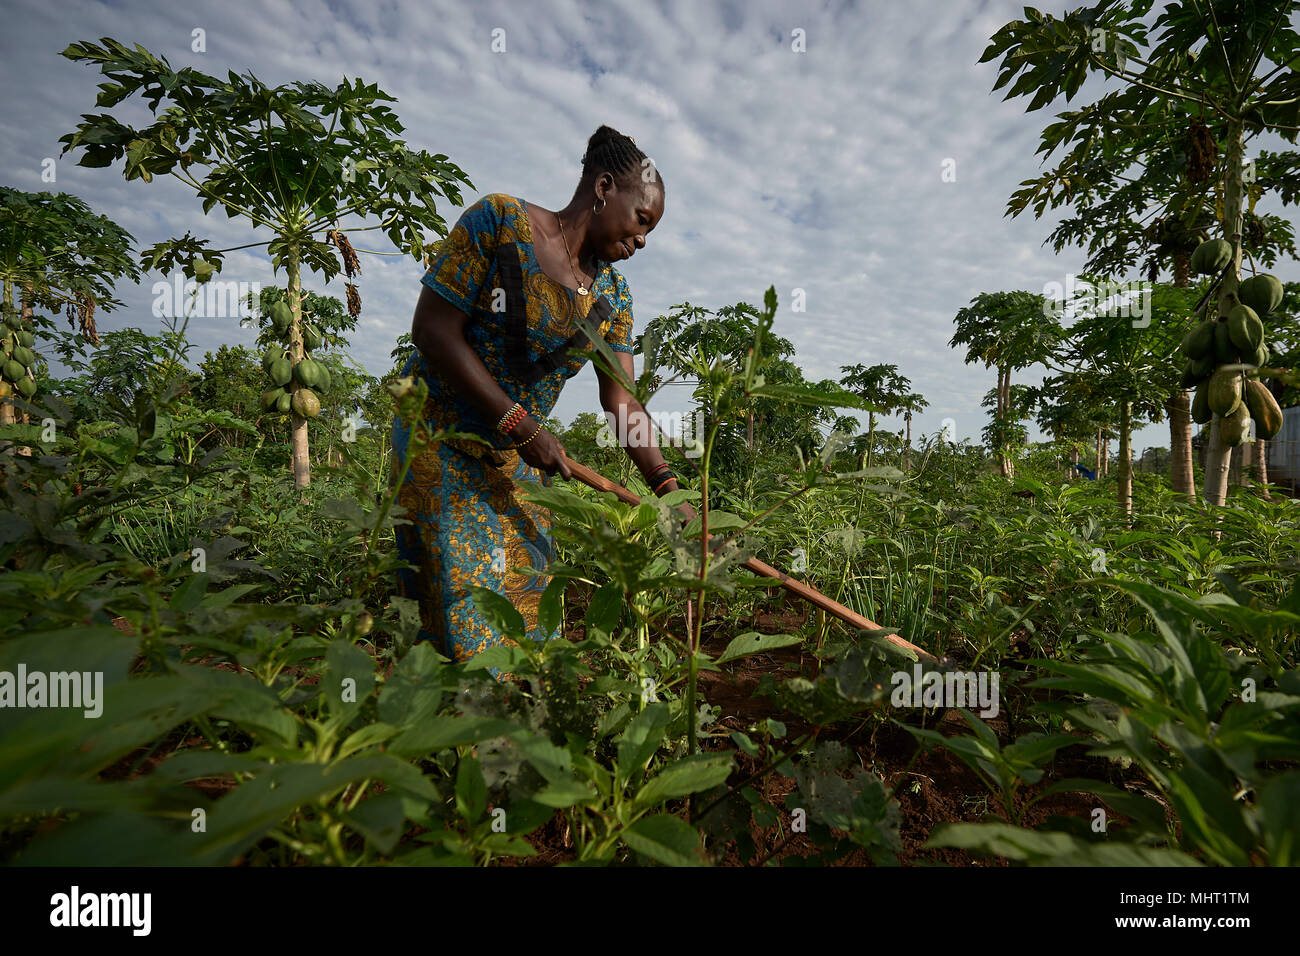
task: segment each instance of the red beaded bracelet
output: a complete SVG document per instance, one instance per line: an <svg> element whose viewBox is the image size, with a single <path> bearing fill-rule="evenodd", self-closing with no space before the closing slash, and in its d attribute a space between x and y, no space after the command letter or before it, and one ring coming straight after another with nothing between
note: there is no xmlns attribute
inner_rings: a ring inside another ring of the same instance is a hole
<svg viewBox="0 0 1300 956"><path fill-rule="evenodd" d="M528 413L519 403L515 403L502 418L498 423L497 429L507 435L526 417Z"/></svg>

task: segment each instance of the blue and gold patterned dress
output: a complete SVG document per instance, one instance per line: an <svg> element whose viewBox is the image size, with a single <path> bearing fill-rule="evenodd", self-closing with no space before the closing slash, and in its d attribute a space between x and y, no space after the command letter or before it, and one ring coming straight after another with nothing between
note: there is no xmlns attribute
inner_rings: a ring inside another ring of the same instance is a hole
<svg viewBox="0 0 1300 956"><path fill-rule="evenodd" d="M400 374L422 376L430 385L424 423L431 433L448 428L483 436L493 447L452 440L434 442L414 460L396 499L414 524L397 527L398 554L415 569L398 572L398 594L419 601L422 639L432 640L445 656L461 662L495 645L513 643L490 628L468 592L469 584L489 587L508 598L524 617L530 640L550 640L538 627L538 602L550 576L524 574L519 568L545 569L552 556L550 513L519 498L519 482L551 483L549 477L525 463L491 421L430 368L417 351ZM548 417L565 383L584 366L585 357L568 354L591 347L572 319L595 311L600 335L617 351L631 353L632 301L624 278L610 263L598 259L596 276L586 297L544 274L535 255L527 211L523 200L496 192L467 207L432 259L422 282L466 313L465 338L503 390L540 422ZM394 421L391 485L404 468L409 431L398 418Z"/></svg>

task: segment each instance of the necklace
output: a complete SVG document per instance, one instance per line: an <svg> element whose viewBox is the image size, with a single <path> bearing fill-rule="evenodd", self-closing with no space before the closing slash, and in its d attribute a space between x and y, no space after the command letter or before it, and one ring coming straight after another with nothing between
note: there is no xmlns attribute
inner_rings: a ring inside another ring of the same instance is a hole
<svg viewBox="0 0 1300 956"><path fill-rule="evenodd" d="M583 282L574 269L572 263L571 255L564 232L562 222L558 214L556 216L560 229L562 238L564 242L566 250L566 259L570 264L571 270L578 282L577 294L585 296L589 293Z"/></svg>

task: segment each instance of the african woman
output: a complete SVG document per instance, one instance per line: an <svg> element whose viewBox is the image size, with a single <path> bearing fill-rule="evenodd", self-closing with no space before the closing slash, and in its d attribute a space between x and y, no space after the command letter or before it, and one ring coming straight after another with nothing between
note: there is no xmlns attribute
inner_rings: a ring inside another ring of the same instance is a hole
<svg viewBox="0 0 1300 956"><path fill-rule="evenodd" d="M538 624L538 603L549 576L525 574L520 568L546 569L553 553L550 514L520 497L521 485L572 477L560 441L543 427L565 384L585 365L585 356L571 354L591 347L575 318L587 319L615 353L629 382L635 378L632 357L632 296L614 263L640 251L664 212L664 185L656 169L629 137L603 125L590 137L578 185L568 205L557 213L504 193L489 194L466 209L429 263L414 316L412 338L417 350L401 373L425 378L430 389L423 422L431 434L443 429L475 434L489 444L449 439L432 442L414 460L396 498L413 524L398 526L398 554L415 569L399 573L398 594L419 601L422 640L431 640L445 656L460 662L510 640L493 629L476 606L468 587L479 584L505 596L523 616L530 640L549 640ZM627 426L620 435L624 449L657 495L679 487L657 446L632 440L651 431L638 425L645 408L611 376L597 370L601 406ZM393 481L404 467L410 429L398 417L394 425Z"/></svg>

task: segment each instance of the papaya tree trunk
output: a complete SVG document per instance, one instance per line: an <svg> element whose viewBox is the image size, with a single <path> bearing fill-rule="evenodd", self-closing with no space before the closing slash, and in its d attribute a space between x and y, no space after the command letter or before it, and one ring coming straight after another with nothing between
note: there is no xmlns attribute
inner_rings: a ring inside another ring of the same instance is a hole
<svg viewBox="0 0 1300 956"><path fill-rule="evenodd" d="M1119 442L1118 503L1127 521L1132 519L1132 492L1133 472L1131 456L1132 405L1127 399L1121 402L1121 412Z"/></svg>
<svg viewBox="0 0 1300 956"><path fill-rule="evenodd" d="M1192 394L1190 390L1178 390L1165 406L1170 428L1170 479L1172 490L1190 500L1195 495L1190 408ZM1174 252L1173 269L1175 287L1184 288L1190 284L1190 254L1186 249Z"/></svg>
<svg viewBox="0 0 1300 956"><path fill-rule="evenodd" d="M904 453L904 471L910 471L910 456L911 424L912 416L910 411L905 415L906 429L906 441Z"/></svg>
<svg viewBox="0 0 1300 956"><path fill-rule="evenodd" d="M296 366L304 356L301 326L302 295L299 250L297 243L292 243L288 249L286 267L288 282L288 298L293 317L290 332L290 363ZM301 488L309 485L311 464L309 455L308 422L292 410L290 416L290 438L293 472L295 487ZM290 384L290 393L295 394L301 386L294 378Z"/></svg>
<svg viewBox="0 0 1300 956"><path fill-rule="evenodd" d="M866 452L866 467L872 467L875 424L875 412L869 412L869 430L867 447Z"/></svg>
<svg viewBox="0 0 1300 956"><path fill-rule="evenodd" d="M13 390L12 386L7 389L0 407L0 426L12 424L15 422L15 406L12 399ZM11 280L5 278L3 286L3 301L6 315L14 306L14 295L13 284ZM5 441L3 450L7 454L13 455L15 446ZM4 334L6 340L12 337L12 331L5 327Z"/></svg>
<svg viewBox="0 0 1300 956"><path fill-rule="evenodd" d="M1268 440L1258 437L1255 444L1256 454L1256 463L1257 477L1261 487L1261 496L1267 500L1272 500L1268 488L1268 477L1267 458Z"/></svg>
<svg viewBox="0 0 1300 956"><path fill-rule="evenodd" d="M1226 238L1233 248L1233 257L1220 286L1217 315L1226 315L1236 303L1242 255L1241 242L1241 224L1243 199L1242 178L1243 141L1241 120L1235 119L1229 122L1225 154L1224 215L1223 227ZM1229 457L1232 449L1222 441L1221 416L1215 413L1212 425L1211 440L1207 452L1203 496L1207 504L1213 507L1222 506L1226 500Z"/></svg>

